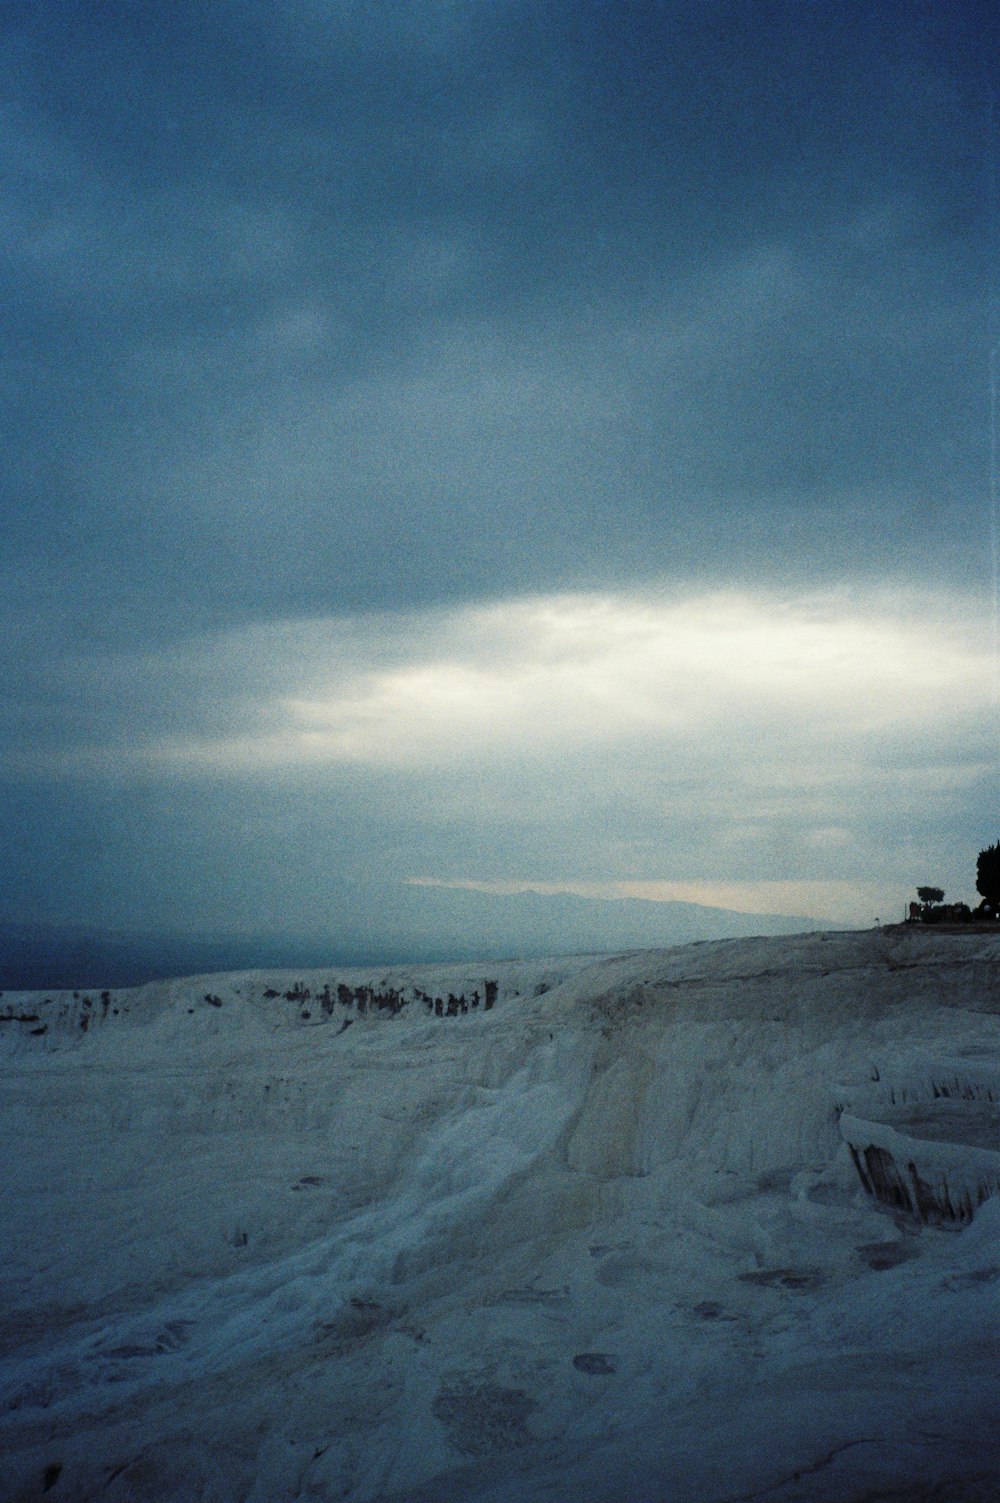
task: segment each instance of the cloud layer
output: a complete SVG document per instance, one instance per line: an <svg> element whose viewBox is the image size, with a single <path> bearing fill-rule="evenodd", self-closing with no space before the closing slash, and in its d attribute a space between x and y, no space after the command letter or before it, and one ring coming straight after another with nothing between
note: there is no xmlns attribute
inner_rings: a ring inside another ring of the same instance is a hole
<svg viewBox="0 0 1000 1503"><path fill-rule="evenodd" d="M989 345L996 340L998 222L990 175L994 8L973 1L791 7L778 3L557 0L492 3L87 4L66 0L14 8L0 42L2 356L6 441L0 598L0 757L11 860L0 885L2 909L266 924L337 922L329 874L565 883L848 882L868 901L889 879L962 881L997 807L982 648L991 634ZM281 870L266 883L249 856L265 842Z"/></svg>
<svg viewBox="0 0 1000 1503"><path fill-rule="evenodd" d="M976 837L975 809L996 783L990 656L974 599L846 594L786 598L764 595L665 593L552 595L418 613L245 628L154 653L78 659L63 671L82 697L72 724L43 732L29 720L7 771L57 789L96 788L141 806L170 788L180 806L204 804L241 841L263 831L284 853L315 815L311 844L328 845L321 827L353 831L357 847L338 850L337 865L365 875L386 859L396 878L525 886L708 900L731 906L801 912L805 896L819 916L862 919L871 905L893 913L914 875L905 871L911 841L939 840L941 880L964 880L950 846ZM308 860L297 899L308 909L316 864Z"/></svg>

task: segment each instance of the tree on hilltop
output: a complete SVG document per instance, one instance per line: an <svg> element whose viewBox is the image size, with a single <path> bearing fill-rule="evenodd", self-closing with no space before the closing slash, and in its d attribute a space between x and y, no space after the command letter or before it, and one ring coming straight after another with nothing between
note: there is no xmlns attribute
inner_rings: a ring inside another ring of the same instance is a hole
<svg viewBox="0 0 1000 1503"><path fill-rule="evenodd" d="M944 901L944 890L933 886L921 886L917 888L917 896L923 904L938 904Z"/></svg>
<svg viewBox="0 0 1000 1503"><path fill-rule="evenodd" d="M987 903L994 907L1000 906L1000 842L986 848L979 853L977 861L976 889Z"/></svg>

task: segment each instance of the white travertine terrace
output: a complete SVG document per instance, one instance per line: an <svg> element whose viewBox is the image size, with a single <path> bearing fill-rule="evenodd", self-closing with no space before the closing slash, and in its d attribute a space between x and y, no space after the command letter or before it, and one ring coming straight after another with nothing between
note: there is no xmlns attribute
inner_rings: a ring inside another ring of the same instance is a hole
<svg viewBox="0 0 1000 1503"><path fill-rule="evenodd" d="M711 943L603 959L204 977L109 993L0 995L0 1130L5 1147L0 1194L0 1444L4 1498L143 1503L279 1503L298 1498L377 1503L713 1503L996 1498L1000 1453L995 1424L1000 1198L993 1198L1000 1054L1000 937L906 929ZM888 1156L911 1196L869 1196L856 1170Z"/></svg>

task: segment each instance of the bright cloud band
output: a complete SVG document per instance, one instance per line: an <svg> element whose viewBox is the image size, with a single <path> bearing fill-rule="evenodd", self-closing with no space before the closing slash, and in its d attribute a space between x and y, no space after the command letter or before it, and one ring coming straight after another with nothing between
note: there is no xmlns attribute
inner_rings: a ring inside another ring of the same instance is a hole
<svg viewBox="0 0 1000 1503"><path fill-rule="evenodd" d="M520 762L581 746L604 747L653 740L664 749L725 762L743 753L771 763L779 750L814 756L817 777L829 760L887 752L961 729L965 740L988 709L991 663L973 609L952 599L866 603L834 597L786 601L768 597L714 594L685 599L572 595L479 606L402 621L318 622L247 631L202 650L201 674L218 674L220 696L244 695L236 726L218 734L199 726L150 739L138 754L145 764L192 770L238 771L324 763L411 769L459 764L501 754Z"/></svg>

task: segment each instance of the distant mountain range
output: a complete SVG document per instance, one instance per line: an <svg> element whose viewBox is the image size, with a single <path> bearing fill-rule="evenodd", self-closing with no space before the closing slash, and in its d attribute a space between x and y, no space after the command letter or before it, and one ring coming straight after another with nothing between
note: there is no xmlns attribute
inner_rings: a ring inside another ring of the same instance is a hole
<svg viewBox="0 0 1000 1503"><path fill-rule="evenodd" d="M116 931L80 926L0 922L0 989L123 987L165 977L233 970L499 959L578 953L605 953L722 938L786 934L843 927L814 918L745 913L690 903L523 893L501 896L454 888L396 884L355 893L340 917L331 918L328 934L261 934Z"/></svg>

